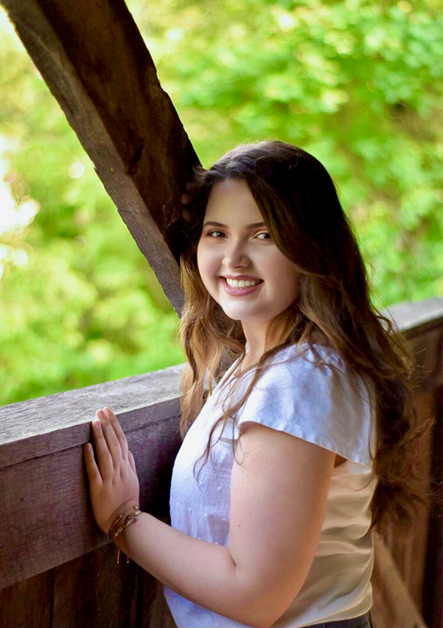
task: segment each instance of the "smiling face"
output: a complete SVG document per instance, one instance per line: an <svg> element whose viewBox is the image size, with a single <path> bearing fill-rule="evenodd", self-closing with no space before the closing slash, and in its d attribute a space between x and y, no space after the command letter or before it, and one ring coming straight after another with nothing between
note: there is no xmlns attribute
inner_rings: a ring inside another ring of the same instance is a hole
<svg viewBox="0 0 443 628"><path fill-rule="evenodd" d="M248 330L265 335L268 323L287 308L297 297L299 284L296 266L277 247L272 239L257 205L245 181L238 179L226 179L214 185L209 198L204 219L202 234L198 243L197 256L198 267L204 285L214 300L218 303L229 318L241 321L245 333L248 338Z"/></svg>

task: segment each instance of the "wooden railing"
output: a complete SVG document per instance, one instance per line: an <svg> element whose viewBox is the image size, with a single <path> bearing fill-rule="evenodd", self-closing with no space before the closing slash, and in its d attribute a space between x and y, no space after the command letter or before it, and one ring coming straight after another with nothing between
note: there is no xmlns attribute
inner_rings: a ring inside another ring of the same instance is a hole
<svg viewBox="0 0 443 628"><path fill-rule="evenodd" d="M160 518L167 519L170 474L174 457L179 446L179 382L181 367L173 367L165 370L6 406L0 410L0 628L132 628L166 628L175 626L166 608L159 584L133 563L116 565L116 550L94 524L88 500L82 446L90 437L90 424L96 409L109 404L118 414L135 457L141 483L142 507ZM374 574L374 623L377 628L409 628L424 626L441 628L441 573L439 569L438 536L440 529L436 509L423 507L406 543L397 542L394 529L385 542L378 538ZM423 422L431 413L437 417L434 431L416 457L423 477L441 484L441 450L443 311L443 298L422 303L404 304L391 309L393 316L412 344L421 372L420 386L416 398L418 413Z"/></svg>

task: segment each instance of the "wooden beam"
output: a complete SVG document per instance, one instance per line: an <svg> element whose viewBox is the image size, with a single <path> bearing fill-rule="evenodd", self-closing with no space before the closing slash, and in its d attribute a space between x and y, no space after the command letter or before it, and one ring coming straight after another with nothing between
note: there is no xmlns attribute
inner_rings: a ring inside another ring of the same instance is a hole
<svg viewBox="0 0 443 628"><path fill-rule="evenodd" d="M443 316L443 297L435 297L426 300L413 302L414 301L404 302L390 306L384 312L402 332L407 338L411 338L423 335L423 333L432 329L441 329L441 323Z"/></svg>
<svg viewBox="0 0 443 628"><path fill-rule="evenodd" d="M157 276L166 294L177 311L181 311L182 301L178 263L180 247L180 218L177 200L198 159L169 97L161 88L154 63L136 25L123 0L78 0L74 3L68 0L1 0L26 48L94 164L100 178L135 240Z"/></svg>
<svg viewBox="0 0 443 628"><path fill-rule="evenodd" d="M118 415L130 412L132 416L127 428L133 430L143 427L145 421L154 422L159 407L175 405L180 393L180 380L183 366L179 365L151 373L129 377L123 379L47 396L0 407L0 471L4 468L25 461L53 454L86 443L90 435L90 423L96 410L108 404Z"/></svg>

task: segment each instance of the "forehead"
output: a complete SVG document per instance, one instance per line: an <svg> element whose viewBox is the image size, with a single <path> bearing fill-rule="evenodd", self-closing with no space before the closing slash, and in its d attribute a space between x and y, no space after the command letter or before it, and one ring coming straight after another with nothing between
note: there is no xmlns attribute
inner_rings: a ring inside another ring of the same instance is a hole
<svg viewBox="0 0 443 628"><path fill-rule="evenodd" d="M247 184L244 180L236 179L226 179L215 184L211 191L208 201L205 214L205 220L214 221L223 223L234 222L240 222L251 223L263 221L262 216L253 196Z"/></svg>

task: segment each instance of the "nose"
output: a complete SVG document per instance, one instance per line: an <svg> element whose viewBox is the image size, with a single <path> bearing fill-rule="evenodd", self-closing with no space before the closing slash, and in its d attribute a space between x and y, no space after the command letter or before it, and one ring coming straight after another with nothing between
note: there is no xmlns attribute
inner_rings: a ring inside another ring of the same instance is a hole
<svg viewBox="0 0 443 628"><path fill-rule="evenodd" d="M228 268L246 268L250 263L250 259L245 245L242 241L238 240L236 241L232 240L228 245L225 250L224 260L224 265Z"/></svg>

